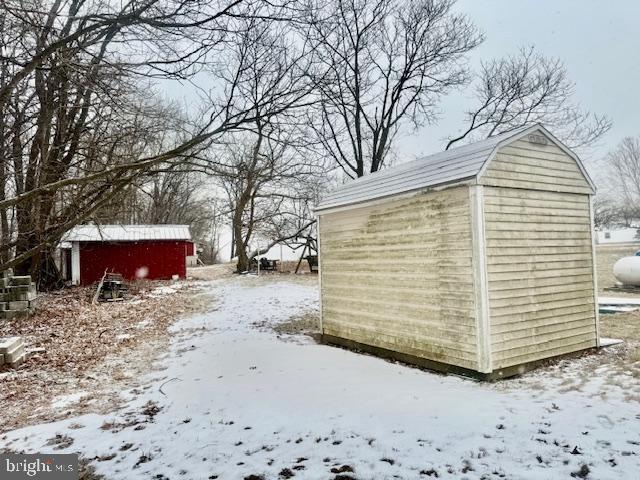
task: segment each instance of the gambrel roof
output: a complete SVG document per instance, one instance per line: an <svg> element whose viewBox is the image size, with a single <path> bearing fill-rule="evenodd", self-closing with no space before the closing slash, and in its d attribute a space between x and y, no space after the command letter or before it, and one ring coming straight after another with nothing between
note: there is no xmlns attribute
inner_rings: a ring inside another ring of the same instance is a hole
<svg viewBox="0 0 640 480"><path fill-rule="evenodd" d="M520 139L537 134L541 134L575 160L593 193L595 193L595 187L578 156L556 138L544 127L538 124L528 127L524 127L463 146L428 156L353 180L339 187L324 197L316 208L317 211L354 204L424 189L457 184L476 180L484 173L499 149Z"/></svg>

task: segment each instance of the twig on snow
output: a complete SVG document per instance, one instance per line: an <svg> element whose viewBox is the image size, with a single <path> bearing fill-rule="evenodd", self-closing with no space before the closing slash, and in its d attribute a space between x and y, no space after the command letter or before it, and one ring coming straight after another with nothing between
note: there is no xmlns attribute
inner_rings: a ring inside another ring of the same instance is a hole
<svg viewBox="0 0 640 480"><path fill-rule="evenodd" d="M166 396L166 394L162 389L163 386L170 382L175 380L179 381L183 381L182 380L176 377L174 377L162 383L159 388L160 393L161 393Z"/></svg>

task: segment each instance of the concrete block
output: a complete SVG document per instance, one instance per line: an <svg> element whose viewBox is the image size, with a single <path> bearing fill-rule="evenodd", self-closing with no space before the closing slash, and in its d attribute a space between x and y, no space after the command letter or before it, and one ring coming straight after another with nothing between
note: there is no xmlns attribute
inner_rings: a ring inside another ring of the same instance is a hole
<svg viewBox="0 0 640 480"><path fill-rule="evenodd" d="M18 336L14 336L12 337L8 337L0 338L0 353L5 354L10 351L14 350L24 344L22 337Z"/></svg>
<svg viewBox="0 0 640 480"><path fill-rule="evenodd" d="M17 285L24 286L30 286L32 282L31 281L31 277L27 275L28 276L14 276L10 278L10 285L13 286L19 286Z"/></svg>
<svg viewBox="0 0 640 480"><path fill-rule="evenodd" d="M10 296L10 300L15 301L31 301L36 299L37 295L37 293L30 291L25 292L15 291L16 292L11 292Z"/></svg>
<svg viewBox="0 0 640 480"><path fill-rule="evenodd" d="M13 368L16 368L26 361L26 354L17 359L16 361L12 362L5 362L8 364Z"/></svg>
<svg viewBox="0 0 640 480"><path fill-rule="evenodd" d="M24 357L25 353L24 345L21 344L15 349L4 354L4 358L5 362L11 364L15 363L21 359L21 357Z"/></svg>
<svg viewBox="0 0 640 480"><path fill-rule="evenodd" d="M0 311L0 318L7 320L8 320L27 317L30 312L29 311L25 309L26 310L6 310Z"/></svg>
<svg viewBox="0 0 640 480"><path fill-rule="evenodd" d="M35 287L35 285L14 285L16 286L12 286L8 287L8 291L10 294L21 293L28 293L30 292L37 293L37 291Z"/></svg>
<svg viewBox="0 0 640 480"><path fill-rule="evenodd" d="M29 302L27 301L10 301L8 305L9 305L9 310L25 310L29 308Z"/></svg>

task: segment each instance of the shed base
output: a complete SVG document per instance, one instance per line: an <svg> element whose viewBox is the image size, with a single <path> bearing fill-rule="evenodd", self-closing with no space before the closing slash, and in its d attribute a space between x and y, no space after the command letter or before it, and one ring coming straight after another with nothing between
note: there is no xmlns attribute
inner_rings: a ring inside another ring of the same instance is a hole
<svg viewBox="0 0 640 480"><path fill-rule="evenodd" d="M393 360L442 373L461 375L484 381L494 381L523 374L551 361L566 358L577 357L589 352L595 352L597 347L589 348L536 361L503 368L489 373L483 373L470 369L395 351L362 343L352 340L325 334L321 334L320 339L322 343L341 347L358 352L365 352L381 358Z"/></svg>

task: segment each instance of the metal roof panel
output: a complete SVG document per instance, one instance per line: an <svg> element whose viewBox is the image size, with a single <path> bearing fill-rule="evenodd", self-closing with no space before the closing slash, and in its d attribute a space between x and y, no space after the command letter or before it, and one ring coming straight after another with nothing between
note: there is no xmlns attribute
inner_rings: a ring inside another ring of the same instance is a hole
<svg viewBox="0 0 640 480"><path fill-rule="evenodd" d="M498 148L536 130L540 130L549 136L551 140L573 157L593 189L595 188L578 157L559 141L540 124L516 129L473 143L424 157L417 160L385 169L348 182L324 196L316 208L317 211L359 203L422 189L446 185L455 185L478 177L484 170Z"/></svg>
<svg viewBox="0 0 640 480"><path fill-rule="evenodd" d="M191 241L191 235L188 225L78 225L70 230L63 236L62 241L70 242L77 241L97 242L104 241L130 241L153 240L184 240Z"/></svg>

